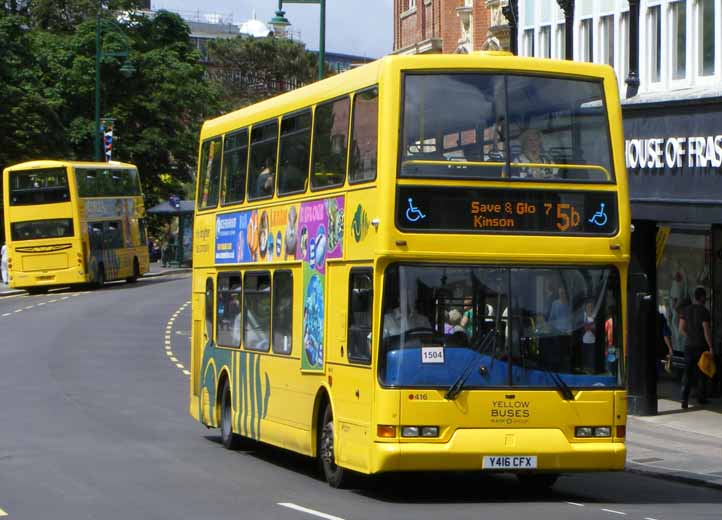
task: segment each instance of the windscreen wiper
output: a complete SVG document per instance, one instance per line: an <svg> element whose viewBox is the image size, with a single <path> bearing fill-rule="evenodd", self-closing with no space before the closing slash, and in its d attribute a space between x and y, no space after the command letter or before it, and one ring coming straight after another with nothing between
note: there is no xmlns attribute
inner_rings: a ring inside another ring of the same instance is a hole
<svg viewBox="0 0 722 520"><path fill-rule="evenodd" d="M544 370L553 382L564 400L570 401L574 400L574 395L570 387L566 384L558 373L552 371L545 367L544 366Z"/></svg>
<svg viewBox="0 0 722 520"><path fill-rule="evenodd" d="M444 397L448 400L453 400L459 394L468 378L471 374L478 356L473 355L462 372L453 384L448 389ZM472 350L474 354L478 354L484 352L486 348L496 336L498 333L495 329L488 332L484 338L477 342Z"/></svg>

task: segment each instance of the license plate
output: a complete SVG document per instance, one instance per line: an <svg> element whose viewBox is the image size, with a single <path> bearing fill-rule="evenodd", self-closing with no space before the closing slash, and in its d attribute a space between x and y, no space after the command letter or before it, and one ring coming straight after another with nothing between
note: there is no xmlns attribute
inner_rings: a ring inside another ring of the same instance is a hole
<svg viewBox="0 0 722 520"><path fill-rule="evenodd" d="M35 278L39 281L49 281L54 279L54 276L52 275L47 275L43 276L38 276Z"/></svg>
<svg viewBox="0 0 722 520"><path fill-rule="evenodd" d="M485 469L537 469L537 456L484 456L482 468Z"/></svg>

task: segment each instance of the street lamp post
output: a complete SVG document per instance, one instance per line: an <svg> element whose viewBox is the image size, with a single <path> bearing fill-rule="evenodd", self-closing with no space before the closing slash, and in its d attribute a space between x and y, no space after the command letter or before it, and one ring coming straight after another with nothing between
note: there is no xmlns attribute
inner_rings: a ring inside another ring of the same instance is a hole
<svg viewBox="0 0 722 520"><path fill-rule="evenodd" d="M318 79L322 80L324 75L325 55L325 33L326 5L326 0L278 0L278 9L275 14L274 18L270 21L270 25L283 31L291 23L284 17L285 13L282 9L284 1L288 4L290 3L301 4L319 4L320 8L320 29L319 44L318 67Z"/></svg>
<svg viewBox="0 0 722 520"><path fill-rule="evenodd" d="M101 13L98 12L96 20L95 43L96 50L95 57L95 116L94 139L94 161L100 161L101 157L101 138L102 132L101 128L100 107L100 94L101 82L100 67L102 58L107 57L121 57L126 59L120 69L121 74L126 78L131 76L136 71L128 58L129 54L129 50L128 39L118 26L110 25L114 30L118 34L123 38L126 48L126 50L118 52L103 52L101 37L102 33L101 24L109 21L101 18Z"/></svg>

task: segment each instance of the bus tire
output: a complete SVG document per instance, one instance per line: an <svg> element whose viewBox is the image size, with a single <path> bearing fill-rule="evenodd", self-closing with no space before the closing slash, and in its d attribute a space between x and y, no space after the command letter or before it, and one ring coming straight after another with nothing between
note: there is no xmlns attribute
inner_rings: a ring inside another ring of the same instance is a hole
<svg viewBox="0 0 722 520"><path fill-rule="evenodd" d="M224 447L229 450L238 450L242 444L241 436L233 432L232 427L232 412L230 387L226 378L223 383L221 394L220 426L221 434L221 440Z"/></svg>
<svg viewBox="0 0 722 520"><path fill-rule="evenodd" d="M98 289L101 288L105 285L105 275L104 266L103 264L99 264L97 270L94 286Z"/></svg>
<svg viewBox="0 0 722 520"><path fill-rule="evenodd" d="M319 462L325 478L330 486L336 488L343 488L348 487L351 477L351 472L336 465L334 449L334 431L333 416L330 404L327 403L322 416L318 440L318 452Z"/></svg>
<svg viewBox="0 0 722 520"><path fill-rule="evenodd" d="M550 489L556 482L560 474L550 473L533 473L531 474L517 474L517 477L520 483L526 488L531 491L541 491Z"/></svg>
<svg viewBox="0 0 722 520"><path fill-rule="evenodd" d="M136 256L133 261L133 275L125 279L129 283L135 283L140 276L140 270L138 260Z"/></svg>

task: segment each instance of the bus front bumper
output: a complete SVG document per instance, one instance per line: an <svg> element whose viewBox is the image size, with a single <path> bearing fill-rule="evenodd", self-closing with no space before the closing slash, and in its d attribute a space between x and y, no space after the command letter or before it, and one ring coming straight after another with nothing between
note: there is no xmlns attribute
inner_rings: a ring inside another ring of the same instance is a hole
<svg viewBox="0 0 722 520"><path fill-rule="evenodd" d="M484 469L484 457L536 457L536 471L546 472L605 471L623 470L625 465L626 449L623 439L588 439L570 442L559 429L460 429L455 432L447 442L375 442L372 472L407 471L518 471L514 469Z"/></svg>
<svg viewBox="0 0 722 520"><path fill-rule="evenodd" d="M73 267L73 268L54 270L47 272L40 271L26 272L12 271L9 287L17 289L26 289L30 288L58 286L87 283L86 273L82 267Z"/></svg>

